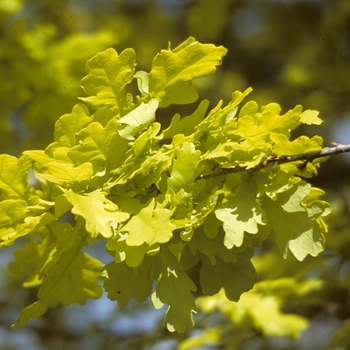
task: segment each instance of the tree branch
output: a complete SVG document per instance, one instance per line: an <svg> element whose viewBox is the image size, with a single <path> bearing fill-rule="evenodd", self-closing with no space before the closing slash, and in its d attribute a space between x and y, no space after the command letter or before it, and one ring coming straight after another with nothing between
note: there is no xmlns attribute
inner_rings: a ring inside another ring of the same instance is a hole
<svg viewBox="0 0 350 350"><path fill-rule="evenodd" d="M304 168L307 163L311 162L315 159L319 158L333 155L341 153L350 152L350 144L344 145L339 143L333 142L330 144L334 147L323 149L319 151L292 155L274 156L275 155L268 156L263 162L259 164L255 167L247 169L246 167L238 167L225 169L221 168L217 168L213 173L201 174L195 180L207 179L232 173L247 171L257 171L267 167L269 167L283 164L298 161L305 161L301 168Z"/></svg>

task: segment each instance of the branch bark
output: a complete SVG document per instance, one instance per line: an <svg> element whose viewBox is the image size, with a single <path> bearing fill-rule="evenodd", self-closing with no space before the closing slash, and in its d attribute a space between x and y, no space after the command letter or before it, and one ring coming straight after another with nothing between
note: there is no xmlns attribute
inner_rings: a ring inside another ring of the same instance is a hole
<svg viewBox="0 0 350 350"><path fill-rule="evenodd" d="M292 155L272 156L268 156L265 161L264 161L255 167L247 169L248 168L243 167L227 168L229 169L218 168L211 173L204 174L200 174L195 180L207 179L232 173L247 171L257 171L267 167L275 166L287 163L298 161L304 161L301 168L304 168L307 164L315 159L329 156L342 153L350 152L350 144L345 145L343 144L332 142L332 147L323 149L319 151Z"/></svg>

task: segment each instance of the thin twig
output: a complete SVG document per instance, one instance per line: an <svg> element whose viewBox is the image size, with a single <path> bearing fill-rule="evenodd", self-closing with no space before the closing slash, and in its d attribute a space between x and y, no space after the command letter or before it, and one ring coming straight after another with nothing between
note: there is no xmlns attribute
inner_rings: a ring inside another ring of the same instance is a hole
<svg viewBox="0 0 350 350"><path fill-rule="evenodd" d="M246 167L238 167L225 169L221 168L217 168L214 172L205 174L201 174L195 179L197 180L206 179L238 172L248 171L257 171L267 167L269 167L283 164L298 161L305 161L305 167L308 162L311 162L315 159L342 153L350 152L350 144L345 145L338 143L332 142L333 147L323 149L319 151L292 155L274 156L268 156L263 162L259 164L255 167L247 169Z"/></svg>

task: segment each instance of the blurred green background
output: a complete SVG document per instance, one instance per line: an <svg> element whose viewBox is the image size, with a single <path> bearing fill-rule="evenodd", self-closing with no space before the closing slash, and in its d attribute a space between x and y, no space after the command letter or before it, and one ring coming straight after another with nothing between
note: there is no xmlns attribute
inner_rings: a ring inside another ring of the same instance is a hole
<svg viewBox="0 0 350 350"><path fill-rule="evenodd" d="M297 132L308 135L318 134L324 137L326 147L332 141L350 144L350 0L100 0L27 0L0 0L0 152L19 156L24 149L43 149L53 141L54 122L63 114L69 113L73 106L84 93L80 87L80 79L85 75L84 62L100 51L112 46L119 52L130 47L136 49L138 69L149 71L153 57L170 42L173 48L192 35L201 42L213 43L228 48L228 53L215 75L195 82L201 98L208 98L214 107L221 98L228 103L233 91L253 87L253 93L247 98L255 100L261 105L273 102L279 103L284 112L300 103L307 109L317 109L325 123L321 126L304 128ZM204 335L204 341L190 347L196 349L350 349L350 303L350 240L349 217L350 210L349 157L335 156L323 164L318 177L310 180L313 184L327 191L326 199L332 203L333 213L329 219L330 231L327 237L327 251L317 258L308 258L305 262L283 261L276 252L273 242L268 243L256 261L259 278L272 279L286 276L306 280L316 277L323 281L322 288L311 290L302 297L292 288L283 296L284 310L304 316L311 321L310 326L299 341L285 337L269 337L251 322L240 328L220 314L198 316L197 328L189 334L178 336L166 332L160 327L161 315L149 309L148 304L119 309L107 301L89 304L86 308L55 309L20 332L7 329L16 319L22 307L35 300L36 291L19 289L23 276L14 276L5 271L15 246L0 253L1 268L0 283L0 331L1 349L166 349L186 349L184 340ZM220 337L207 344L209 337L202 331L218 325L226 331L214 330ZM159 115L166 122L168 117Z"/></svg>

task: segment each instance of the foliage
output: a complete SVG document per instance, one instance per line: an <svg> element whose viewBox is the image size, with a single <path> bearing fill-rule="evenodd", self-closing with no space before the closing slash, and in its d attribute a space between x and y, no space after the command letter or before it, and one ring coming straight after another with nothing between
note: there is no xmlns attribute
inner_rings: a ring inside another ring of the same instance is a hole
<svg viewBox="0 0 350 350"><path fill-rule="evenodd" d="M223 67L216 75L202 81L196 86L202 97L229 100L232 90L243 90L248 86L254 86L253 98L263 105L273 100L279 102L283 109L288 109L299 103L310 108L320 110L326 122L316 133L322 135L329 131L329 124L343 116L349 109L349 49L347 37L350 7L347 1L335 0L330 7L326 0L315 3L306 0L296 1L241 1L220 0L215 3L215 12L211 0L192 1L140 0L136 1L110 0L99 2L56 0L44 3L39 0L2 0L0 6L0 61L0 75L6 83L1 86L2 103L0 107L0 145L2 152L18 155L25 149L44 148L50 141L51 131L57 118L70 109L79 93L79 82L83 73L83 64L92 55L109 47L133 47L138 53L138 65L144 70L155 53L169 40L175 44L192 35L202 41L223 45L230 50ZM326 186L322 171L318 179ZM299 133L308 132L301 127ZM337 166L342 167L344 162L338 162ZM338 176L345 173L345 168Z"/></svg>
<svg viewBox="0 0 350 350"><path fill-rule="evenodd" d="M166 129L155 119L159 110L174 105L194 103L199 96L191 83L193 79L213 74L227 51L224 47L200 43L190 38L173 49L163 50L153 59L151 72L135 71L135 50L127 49L119 54L113 49L102 50L85 64L88 75L82 79L82 86L88 96L55 123L54 141L43 151L25 151L19 159L8 155L1 155L0 179L1 195L1 247L12 245L20 237L26 236L26 245L15 252L15 261L8 266L13 272L27 273L26 287L39 287L38 300L24 309L15 325L21 328L32 318L38 317L57 305L84 304L88 298L98 298L102 294L99 284L100 270L109 298L123 305L133 298L141 302L150 295L155 309L168 304L164 322L170 331L184 332L194 324L193 315L196 311L194 291L211 296L221 292L229 301L238 301L242 294L255 286L256 274L251 259L255 251L273 232L276 243L285 259L291 254L300 262L309 255L316 256L324 249L324 233L328 230L322 218L330 212L329 205L320 199L324 192L302 180L318 173L319 161L305 164L291 163L254 171L255 167L271 156L316 151L322 149L322 138L302 136L291 141L291 132L302 124L317 124L321 122L315 111L303 111L300 105L282 115L280 105L272 103L260 108L255 101L241 103L251 91L233 92L231 101L224 107L222 101L209 111L207 99L200 102L194 112L184 117L177 113ZM81 250L98 239L105 239L107 252L114 258L106 266ZM242 172L205 179L200 174L241 167ZM295 316L288 316L288 322L296 323L293 337L306 323ZM126 88L136 80L139 95L133 96ZM268 334L283 334L283 322L278 330L264 326ZM277 321L279 316L279 300L271 299ZM190 271L198 266L199 279L196 284ZM30 169L33 175L28 181L27 174Z"/></svg>

